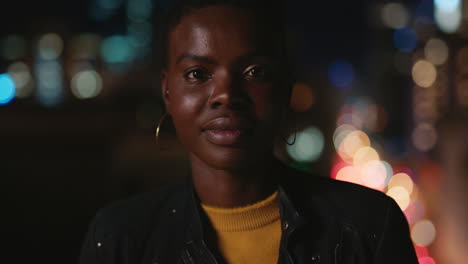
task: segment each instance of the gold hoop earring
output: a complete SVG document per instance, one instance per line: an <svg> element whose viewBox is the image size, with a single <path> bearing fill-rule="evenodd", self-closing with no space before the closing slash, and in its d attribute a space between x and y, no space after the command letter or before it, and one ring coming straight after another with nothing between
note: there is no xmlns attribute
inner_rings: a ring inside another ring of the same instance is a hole
<svg viewBox="0 0 468 264"><path fill-rule="evenodd" d="M161 117L157 125L155 133L156 141L159 142L159 136L161 128L162 125L164 121L168 115L168 114L166 111Z"/></svg>
<svg viewBox="0 0 468 264"><path fill-rule="evenodd" d="M290 142L292 143L288 142L288 139L284 139L284 140L287 145L291 146L295 144L297 135L296 131L294 131L294 137L292 142Z"/></svg>

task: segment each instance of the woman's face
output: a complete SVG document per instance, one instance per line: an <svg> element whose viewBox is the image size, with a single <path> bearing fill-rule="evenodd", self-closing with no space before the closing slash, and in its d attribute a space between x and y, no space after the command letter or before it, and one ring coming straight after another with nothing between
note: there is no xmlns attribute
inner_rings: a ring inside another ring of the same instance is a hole
<svg viewBox="0 0 468 264"><path fill-rule="evenodd" d="M183 16L179 24L173 27L168 36L167 66L162 75L162 91L167 109L173 120L179 139L189 149L192 162L200 162L215 169L232 170L247 168L265 157L271 157L274 139L285 108L289 100L288 88L278 82L283 78L274 49L272 29L267 33L259 28L252 13L247 10L226 5L218 5L195 10Z"/></svg>

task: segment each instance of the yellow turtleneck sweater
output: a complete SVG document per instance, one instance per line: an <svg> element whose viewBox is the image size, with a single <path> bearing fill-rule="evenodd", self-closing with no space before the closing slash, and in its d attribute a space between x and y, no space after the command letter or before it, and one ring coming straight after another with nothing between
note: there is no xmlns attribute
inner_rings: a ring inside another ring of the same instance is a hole
<svg viewBox="0 0 468 264"><path fill-rule="evenodd" d="M281 225L279 207L277 200L278 192L276 192L269 197L254 204L243 207L233 208L221 208L213 207L202 204L202 207L210 220L213 227L217 234L217 241L220 252L229 264L241 264L245 263L268 264L277 263L279 255L279 248L281 236Z"/></svg>

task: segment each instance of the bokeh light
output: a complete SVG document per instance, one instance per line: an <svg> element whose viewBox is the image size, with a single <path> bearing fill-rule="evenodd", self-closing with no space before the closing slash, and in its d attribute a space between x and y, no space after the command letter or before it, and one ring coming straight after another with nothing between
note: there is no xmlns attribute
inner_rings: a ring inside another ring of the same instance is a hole
<svg viewBox="0 0 468 264"><path fill-rule="evenodd" d="M419 221L425 217L425 207L423 203L420 199L413 199L408 207L404 212L409 224L413 224ZM413 196L415 192L413 190ZM412 188L415 189L417 188Z"/></svg>
<svg viewBox="0 0 468 264"><path fill-rule="evenodd" d="M386 179L390 179L392 177L393 173L393 167L386 161L381 161L381 162L384 166L386 170ZM387 180L386 185L388 182Z"/></svg>
<svg viewBox="0 0 468 264"><path fill-rule="evenodd" d="M341 114L337 121L337 125L340 126L346 124L352 125L357 128L361 129L363 126L363 120L358 112L353 110L352 112L346 113Z"/></svg>
<svg viewBox="0 0 468 264"><path fill-rule="evenodd" d="M14 99L15 95L15 86L14 81L9 74L0 74L0 105L4 105L8 104Z"/></svg>
<svg viewBox="0 0 468 264"><path fill-rule="evenodd" d="M135 51L131 47L130 40L127 36L114 35L116 36L111 36L103 40L101 44L100 52L101 56L106 63L113 64L124 64L128 63L134 59L134 55Z"/></svg>
<svg viewBox="0 0 468 264"><path fill-rule="evenodd" d="M461 1L462 0L434 0L434 4L436 8L440 9L441 11L448 12L452 12L456 10L460 7Z"/></svg>
<svg viewBox="0 0 468 264"><path fill-rule="evenodd" d="M7 60L15 60L25 56L26 50L26 41L22 36L18 35L7 35L0 43L0 52L1 56Z"/></svg>
<svg viewBox="0 0 468 264"><path fill-rule="evenodd" d="M8 67L7 73L11 76L14 81L16 89L16 98L23 98L27 97L31 95L33 91L33 83L32 74L29 68L25 63L21 62L15 62Z"/></svg>
<svg viewBox="0 0 468 264"><path fill-rule="evenodd" d="M321 155L323 151L325 142L324 137L322 133L318 128L314 127L309 127L297 133L295 143L292 145L287 145L287 152L294 160L299 161L314 161L318 159ZM291 135L287 142L292 142L294 139L294 135Z"/></svg>
<svg viewBox="0 0 468 264"><path fill-rule="evenodd" d="M453 33L457 31L461 23L462 19L461 0L434 0L435 14L435 19L436 23L440 30L446 33Z"/></svg>
<svg viewBox="0 0 468 264"><path fill-rule="evenodd" d="M293 85L290 105L292 109L293 110L297 112L304 112L309 110L315 102L315 97L314 93L312 89L308 84L304 83L297 83Z"/></svg>
<svg viewBox="0 0 468 264"><path fill-rule="evenodd" d="M420 258L428 256L429 254L427 247L422 246L418 245L414 245L414 246L418 259L420 259Z"/></svg>
<svg viewBox="0 0 468 264"><path fill-rule="evenodd" d="M379 160L379 156L376 150L369 146L365 146L358 149L353 158L353 164L358 167L362 167L363 166L367 163L371 161L374 161Z"/></svg>
<svg viewBox="0 0 468 264"><path fill-rule="evenodd" d="M362 185L362 182L360 176L360 170L356 168L353 166L346 166L339 170L336 176L336 178L337 180L349 182Z"/></svg>
<svg viewBox="0 0 468 264"><path fill-rule="evenodd" d="M147 59L147 55L150 53L153 30L152 24L147 21L141 21L137 22L133 21L128 24L127 31L130 45L133 50L135 50L135 57L142 59Z"/></svg>
<svg viewBox="0 0 468 264"><path fill-rule="evenodd" d="M449 55L449 49L445 41L435 38L431 39L426 43L424 51L425 57L428 61L435 65L440 65L444 64L447 60Z"/></svg>
<svg viewBox="0 0 468 264"><path fill-rule="evenodd" d="M361 148L370 146L370 140L368 136L363 132L359 130L356 130L351 132L347 134L343 140L341 142L338 149L338 153L343 160L349 163L352 163L355 153Z"/></svg>
<svg viewBox="0 0 468 264"><path fill-rule="evenodd" d="M85 70L80 72L79 72L72 78L71 82L71 86L72 92L77 98L82 99L87 99L95 97L101 92L102 88L102 79L97 71L91 70Z"/></svg>
<svg viewBox="0 0 468 264"><path fill-rule="evenodd" d="M127 5L127 16L130 20L135 21L142 21L147 20L151 17L153 4L152 6L152 0L128 0Z"/></svg>
<svg viewBox="0 0 468 264"><path fill-rule="evenodd" d="M413 81L419 86L425 88L427 88L433 85L437 77L437 71L434 65L428 61L424 60L418 60L414 65L412 69L412 73Z"/></svg>
<svg viewBox="0 0 468 264"><path fill-rule="evenodd" d="M63 70L62 65L58 61L54 60L50 60L48 61L40 61L36 64L35 71L36 69L37 91L37 96L39 101L42 105L50 107L58 104L62 102L63 96Z"/></svg>
<svg viewBox="0 0 468 264"><path fill-rule="evenodd" d="M413 225L411 229L411 237L414 243L418 245L424 246L428 246L431 245L434 240L436 236L436 230L434 224L430 221L426 219L420 221Z"/></svg>
<svg viewBox="0 0 468 264"><path fill-rule="evenodd" d="M408 11L405 6L399 3L389 3L385 5L384 5L382 9L382 21L384 25L390 28L394 29L398 29L404 27L408 24L409 20L409 15Z"/></svg>
<svg viewBox="0 0 468 264"><path fill-rule="evenodd" d="M395 30L395 31L393 35L393 39L394 45L399 51L404 52L411 52L416 48L417 40L417 35L415 31L411 28L405 27Z"/></svg>
<svg viewBox="0 0 468 264"><path fill-rule="evenodd" d="M58 34L54 33L49 33L44 35L39 39L38 46L38 54L41 59L46 60L53 60L58 58L61 54L63 50L64 44L62 39Z"/></svg>
<svg viewBox="0 0 468 264"><path fill-rule="evenodd" d="M410 196L407 190L404 188L400 186L396 186L389 189L386 194L394 199L399 206L402 211L403 211L409 206L410 202Z"/></svg>
<svg viewBox="0 0 468 264"><path fill-rule="evenodd" d="M435 260L432 258L428 256L423 257L418 259L419 264L436 264Z"/></svg>
<svg viewBox="0 0 468 264"><path fill-rule="evenodd" d="M373 160L366 163L361 167L361 172L360 170L363 185L367 187L383 191L387 181L387 170L385 166L381 161L377 160Z"/></svg>
<svg viewBox="0 0 468 264"><path fill-rule="evenodd" d="M328 77L331 84L337 88L341 90L345 90L350 89L352 85L355 77L355 73L352 65L349 63L343 60L337 60L330 64L328 71Z"/></svg>
<svg viewBox="0 0 468 264"><path fill-rule="evenodd" d="M412 180L408 174L404 173L398 173L394 175L393 175L390 180L388 186L388 188L391 188L399 186L404 188L407 190L408 194L411 194L412 193L414 184Z"/></svg>
<svg viewBox="0 0 468 264"><path fill-rule="evenodd" d="M115 9L119 7L125 1L123 0L97 0L96 3L99 7L101 7L105 9Z"/></svg>
<svg viewBox="0 0 468 264"><path fill-rule="evenodd" d="M375 104L371 104L367 107L363 123L364 121L364 128L365 128L370 131L375 132L379 132L383 130L386 126L388 120L387 113L383 107L379 105Z"/></svg>
<svg viewBox="0 0 468 264"><path fill-rule="evenodd" d="M428 123L420 123L414 129L412 135L412 140L413 144L416 148L417 149L424 152L429 150L433 148L435 145L437 141L437 133L433 125L432 125Z"/></svg>

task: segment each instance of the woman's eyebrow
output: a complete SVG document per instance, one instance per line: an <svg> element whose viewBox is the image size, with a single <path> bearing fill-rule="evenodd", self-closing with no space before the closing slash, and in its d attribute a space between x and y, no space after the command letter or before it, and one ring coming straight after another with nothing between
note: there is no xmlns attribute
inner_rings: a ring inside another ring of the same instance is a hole
<svg viewBox="0 0 468 264"><path fill-rule="evenodd" d="M177 64L184 60L194 60L201 61L208 64L217 64L217 62L213 59L209 57L192 54L188 53L184 53L177 58L176 63Z"/></svg>

